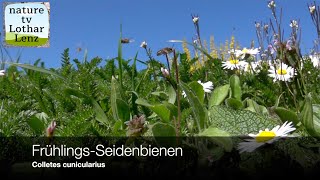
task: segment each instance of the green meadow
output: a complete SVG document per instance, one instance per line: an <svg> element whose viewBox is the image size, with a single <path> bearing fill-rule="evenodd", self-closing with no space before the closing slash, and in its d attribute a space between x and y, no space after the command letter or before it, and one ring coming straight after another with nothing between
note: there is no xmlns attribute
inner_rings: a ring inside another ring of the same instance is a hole
<svg viewBox="0 0 320 180"><path fill-rule="evenodd" d="M194 15L189 19L197 38L192 41L177 39L168 39L168 43L174 43L160 49L153 49L145 40L139 44L132 43L122 34L122 25L120 25L120 36L113 46L117 47L116 57L105 59L98 57L88 58L86 49L82 58L73 58L68 47L61 52L60 67L48 69L40 58L32 64L19 63L19 59L0 62L3 68L0 72L0 137L22 137L45 138L44 144L57 144L60 137L92 137L97 139L87 142L79 138L71 139L76 146L87 145L96 141L105 142L105 137L115 137L110 145L120 137L126 139L119 143L131 147L151 143L158 146L181 147L191 150L197 160L191 161L187 155L178 160L166 164L173 172L193 173L192 168L205 167L214 175L224 173L231 176L231 170L238 169L246 173L262 172L264 168L276 170L294 166L295 170L283 174L297 174L320 167L320 62L319 41L313 53L302 54L300 45L301 27L298 20L282 22L282 11L276 6L274 1L270 1L265 8L270 11L270 21L263 23L256 22L254 28L258 41L245 46L233 35L222 45L217 45L213 37L209 39L200 38L201 28L206 28L205 24L200 25L201 19ZM120 166L116 158L109 158L106 167L119 167L119 176L126 173L122 171L133 169L142 174L156 171L157 166L156 162L162 163L162 157L135 157L131 159L133 163ZM310 24L314 28L314 32L320 41L320 6L310 5L306 12L311 14ZM0 150L4 150L9 156L0 157L4 167L20 162L10 155L15 152L20 155L18 150L8 150L6 141L0 141ZM15 42L14 34L7 33L5 42L11 45L41 46L49 40L39 38L39 42ZM124 58L124 50L135 45L140 48L139 53L129 54L130 58ZM289 32L283 33L282 26L288 26ZM6 50L3 46L2 57L6 56ZM141 53L145 53L145 59L141 58ZM16 170L21 170L21 166L16 166Z"/></svg>

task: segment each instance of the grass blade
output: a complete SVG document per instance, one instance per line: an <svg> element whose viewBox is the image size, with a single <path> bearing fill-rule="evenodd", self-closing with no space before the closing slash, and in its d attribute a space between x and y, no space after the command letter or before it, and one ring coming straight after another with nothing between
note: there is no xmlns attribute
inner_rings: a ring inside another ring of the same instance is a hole
<svg viewBox="0 0 320 180"><path fill-rule="evenodd" d="M6 64L14 66L23 68L35 71L40 72L54 76L59 78L64 79L64 77L63 77L58 74L46 69L39 67L34 66L27 64L15 63L9 62L5 62Z"/></svg>
<svg viewBox="0 0 320 180"><path fill-rule="evenodd" d="M120 36L118 44L118 59L117 57L119 69L119 74L120 86L123 87L123 82L122 84L123 78L122 80L123 76L122 78L123 74L122 61L122 42L121 44L122 36L122 23L120 26Z"/></svg>

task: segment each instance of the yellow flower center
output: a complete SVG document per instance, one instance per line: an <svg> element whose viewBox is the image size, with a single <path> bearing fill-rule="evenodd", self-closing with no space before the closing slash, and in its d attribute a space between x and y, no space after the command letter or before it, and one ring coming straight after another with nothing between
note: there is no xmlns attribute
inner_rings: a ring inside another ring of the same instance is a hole
<svg viewBox="0 0 320 180"><path fill-rule="evenodd" d="M234 65L239 63L239 60L231 60L229 61L231 64L235 64Z"/></svg>
<svg viewBox="0 0 320 180"><path fill-rule="evenodd" d="M245 48L241 51L245 54L249 53L248 52L248 49Z"/></svg>
<svg viewBox="0 0 320 180"><path fill-rule="evenodd" d="M286 75L287 73L288 72L284 69L278 69L277 72L278 75Z"/></svg>
<svg viewBox="0 0 320 180"><path fill-rule="evenodd" d="M276 135L274 132L270 131L263 131L259 133L255 138L257 142L266 142L274 138Z"/></svg>

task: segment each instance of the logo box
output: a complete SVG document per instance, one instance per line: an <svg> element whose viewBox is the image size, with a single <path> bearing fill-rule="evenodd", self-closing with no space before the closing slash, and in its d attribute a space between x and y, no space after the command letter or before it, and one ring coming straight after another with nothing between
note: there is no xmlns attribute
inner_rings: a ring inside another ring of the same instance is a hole
<svg viewBox="0 0 320 180"><path fill-rule="evenodd" d="M3 2L3 12L4 26L3 24L4 32L4 45L14 47L49 47L50 37L50 2Z"/></svg>

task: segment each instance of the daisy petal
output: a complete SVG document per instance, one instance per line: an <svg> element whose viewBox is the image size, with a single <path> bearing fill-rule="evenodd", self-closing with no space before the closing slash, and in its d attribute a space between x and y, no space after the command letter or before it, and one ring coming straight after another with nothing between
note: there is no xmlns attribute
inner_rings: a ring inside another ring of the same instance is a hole
<svg viewBox="0 0 320 180"><path fill-rule="evenodd" d="M240 153L247 152L252 152L256 149L265 144L266 143L260 143L253 141L249 142L243 142L239 143L237 149L238 149Z"/></svg>

